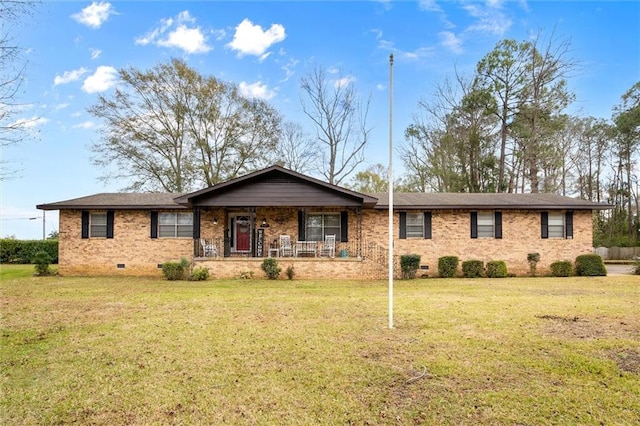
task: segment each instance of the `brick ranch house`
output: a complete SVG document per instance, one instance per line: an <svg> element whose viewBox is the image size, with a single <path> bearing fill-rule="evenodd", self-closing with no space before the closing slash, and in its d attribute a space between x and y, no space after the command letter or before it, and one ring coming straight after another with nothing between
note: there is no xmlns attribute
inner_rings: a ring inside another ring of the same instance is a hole
<svg viewBox="0 0 640 426"><path fill-rule="evenodd" d="M59 273L65 275L161 275L161 263L187 258L195 265L207 267L213 278L229 278L252 272L257 277L263 276L260 266L266 256L276 256L280 267L294 266L296 278L385 279L388 271L388 194L363 194L318 180L278 166L273 166L202 190L185 194L153 193L103 193L69 200L38 205L41 210L59 210ZM550 263L560 260L574 260L578 255L592 252L592 212L611 206L551 194L459 193L396 193L394 197L394 252L397 272L401 254L418 254L430 277L437 275L437 261L440 256L457 256L462 260L505 260L510 273L524 275L528 272L527 253L540 252L539 272L548 271ZM283 235L289 236L291 246L280 240ZM335 243L327 242L326 235L335 236Z"/></svg>

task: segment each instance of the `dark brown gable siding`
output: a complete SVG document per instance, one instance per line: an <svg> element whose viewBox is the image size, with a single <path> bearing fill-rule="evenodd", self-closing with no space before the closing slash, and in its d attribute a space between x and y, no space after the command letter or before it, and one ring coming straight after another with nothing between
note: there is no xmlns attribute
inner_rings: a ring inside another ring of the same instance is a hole
<svg viewBox="0 0 640 426"><path fill-rule="evenodd" d="M194 205L203 206L246 207L259 206L295 206L299 207L310 206L362 206L362 201L324 188L300 181L284 179L269 179L269 180L253 182L208 196L193 200Z"/></svg>

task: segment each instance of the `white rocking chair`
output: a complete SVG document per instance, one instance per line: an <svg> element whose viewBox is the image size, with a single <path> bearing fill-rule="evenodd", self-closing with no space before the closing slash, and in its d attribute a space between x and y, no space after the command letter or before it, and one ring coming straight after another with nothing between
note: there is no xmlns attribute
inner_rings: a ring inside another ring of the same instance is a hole
<svg viewBox="0 0 640 426"><path fill-rule="evenodd" d="M280 257L291 257L295 255L291 242L291 239L289 235L280 235L280 248L279 246L280 253Z"/></svg>
<svg viewBox="0 0 640 426"><path fill-rule="evenodd" d="M335 257L335 248L336 236L334 235L326 235L325 238L324 246L320 249L320 256L327 256L331 258Z"/></svg>
<svg viewBox="0 0 640 426"><path fill-rule="evenodd" d="M213 243L209 243L204 239L200 239L204 257L216 257L218 256L217 251L217 246Z"/></svg>

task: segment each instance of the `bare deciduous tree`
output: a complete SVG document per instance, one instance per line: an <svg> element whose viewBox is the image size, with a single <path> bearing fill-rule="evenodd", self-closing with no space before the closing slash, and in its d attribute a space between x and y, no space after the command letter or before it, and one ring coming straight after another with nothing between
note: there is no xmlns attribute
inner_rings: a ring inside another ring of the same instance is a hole
<svg viewBox="0 0 640 426"><path fill-rule="evenodd" d="M141 71L134 68L119 70L121 87L117 88L111 97L99 96L97 103L89 108L90 114L105 121L101 140L93 145L94 163L107 169L103 179L124 178L130 182L126 189L156 191L183 192L205 185L209 186L251 171L269 164L279 136L280 115L265 102L243 98L234 85L219 81L212 77L203 77L181 60L174 59L146 71Z"/></svg>
<svg viewBox="0 0 640 426"><path fill-rule="evenodd" d="M340 73L330 77L323 68L316 66L311 72L301 79L301 88L303 92L301 99L303 112L313 121L320 148L321 161L318 162L318 170L329 183L338 185L354 171L358 165L364 161L364 150L367 144L371 128L367 128L367 117L370 101L364 103L359 100L352 80Z"/></svg>
<svg viewBox="0 0 640 426"><path fill-rule="evenodd" d="M38 1L16 0L0 0L0 149L16 144L24 139L30 120L19 120L15 117L24 105L20 105L19 97L22 83L25 78L26 60L22 55L23 49L16 43L14 34L18 29L22 17L31 15ZM14 177L17 171L9 167L3 159L0 163L0 180L5 180Z"/></svg>
<svg viewBox="0 0 640 426"><path fill-rule="evenodd" d="M309 173L318 160L319 156L318 146L303 129L298 123L290 122L286 122L282 125L281 138L277 150L277 163L282 166L300 173Z"/></svg>

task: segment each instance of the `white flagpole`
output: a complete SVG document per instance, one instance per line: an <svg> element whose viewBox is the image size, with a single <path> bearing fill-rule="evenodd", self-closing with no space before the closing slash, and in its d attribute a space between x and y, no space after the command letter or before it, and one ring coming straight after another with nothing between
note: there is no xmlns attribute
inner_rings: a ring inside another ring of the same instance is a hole
<svg viewBox="0 0 640 426"><path fill-rule="evenodd" d="M388 260L389 314L389 329L393 329L393 281L394 266L393 227L393 159L392 127L393 91L393 54L390 54L389 60L390 64L389 104L389 159L388 182L389 203L388 212L388 248L389 246Z"/></svg>

